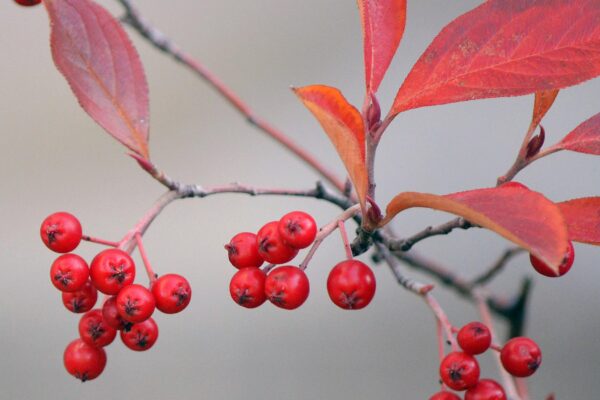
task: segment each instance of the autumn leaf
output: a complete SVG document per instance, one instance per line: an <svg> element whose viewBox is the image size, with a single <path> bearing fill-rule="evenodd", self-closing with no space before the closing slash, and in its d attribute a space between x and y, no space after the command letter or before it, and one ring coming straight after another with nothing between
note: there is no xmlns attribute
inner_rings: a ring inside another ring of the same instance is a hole
<svg viewBox="0 0 600 400"><path fill-rule="evenodd" d="M363 33L363 43L366 83L367 94L376 92L396 52L404 32L406 20L406 0L357 0L360 13Z"/></svg>
<svg viewBox="0 0 600 400"><path fill-rule="evenodd" d="M573 130L555 146L559 150L565 150L596 155L600 155L600 112L582 123Z"/></svg>
<svg viewBox="0 0 600 400"><path fill-rule="evenodd" d="M534 105L532 119L529 129L529 133L533 132L537 127L540 123L543 118L549 110L553 104L560 90L556 89L554 90L547 90L536 92L535 95Z"/></svg>
<svg viewBox="0 0 600 400"><path fill-rule="evenodd" d="M567 225L570 240L589 244L600 245L600 197L589 197L585 198L580 198L558 203L557 204L562 212Z"/></svg>
<svg viewBox="0 0 600 400"><path fill-rule="evenodd" d="M51 45L53 58L57 68L64 75L81 106L89 115L111 135L131 150L145 159L149 158L148 142L149 122L148 88L142 64L136 51L119 22L103 8L90 0L44 0L51 24Z"/></svg>
<svg viewBox="0 0 600 400"><path fill-rule="evenodd" d="M315 85L299 88L294 88L293 91L316 118L332 142L344 164L353 183L361 204L364 209L368 183L365 161L365 141L363 120L358 110L347 101L338 89L322 85Z"/></svg>
<svg viewBox="0 0 600 400"><path fill-rule="evenodd" d="M567 227L558 206L540 194L518 185L508 185L495 188L480 189L456 193L443 196L424 193L408 192L400 193L388 204L385 217L381 225L385 225L396 215L404 210L415 207L429 208L447 212L463 217L471 223L488 229L524 248L557 271L564 258L564 250L568 245Z"/></svg>
<svg viewBox="0 0 600 400"><path fill-rule="evenodd" d="M392 115L414 108L485 98L523 95L541 91L550 91L574 85L597 76L600 72L600 2L596 0L490 0L454 20L440 32L413 67L397 94L392 109Z"/></svg>

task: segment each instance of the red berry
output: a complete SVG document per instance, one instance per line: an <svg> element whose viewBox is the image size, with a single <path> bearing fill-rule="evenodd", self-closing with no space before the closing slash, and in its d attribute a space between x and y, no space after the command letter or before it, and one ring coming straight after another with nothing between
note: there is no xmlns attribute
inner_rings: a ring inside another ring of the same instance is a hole
<svg viewBox="0 0 600 400"><path fill-rule="evenodd" d="M232 299L238 304L247 308L255 308L261 305L266 301L265 290L265 282L266 276L264 272L257 268L242 268L231 278L229 289Z"/></svg>
<svg viewBox="0 0 600 400"><path fill-rule="evenodd" d="M290 261L298 254L298 249L290 247L284 243L279 233L278 227L279 223L278 221L272 221L263 226L257 233L257 239L258 251L261 257L267 262L275 264L282 264Z"/></svg>
<svg viewBox="0 0 600 400"><path fill-rule="evenodd" d="M470 322L462 327L458 333L457 338L458 343L465 353L473 355L484 353L491 346L491 334L487 326L479 322Z"/></svg>
<svg viewBox="0 0 600 400"><path fill-rule="evenodd" d="M108 325L114 329L119 330L123 330L128 331L133 324L130 322L124 320L120 315L117 308L116 301L116 296L112 296L106 300L103 306L102 311L102 315L104 320Z"/></svg>
<svg viewBox="0 0 600 400"><path fill-rule="evenodd" d="M60 253L68 253L75 249L80 243L82 236L82 229L80 223L76 217L66 212L58 212L50 215L42 222L40 229L40 236L45 245L51 250Z"/></svg>
<svg viewBox="0 0 600 400"><path fill-rule="evenodd" d="M142 322L134 324L129 331L121 331L120 335L123 342L127 347L135 351L144 351L150 349L156 341L158 337L158 326L152 318L149 318Z"/></svg>
<svg viewBox="0 0 600 400"><path fill-rule="evenodd" d="M506 395L502 386L495 381L490 379L481 379L475 386L468 389L465 394L465 400L505 400L507 399Z"/></svg>
<svg viewBox="0 0 600 400"><path fill-rule="evenodd" d="M357 260L346 260L339 263L330 271L327 282L327 290L331 299L335 304L344 309L361 309L368 305L374 296L376 288L376 282L375 277L371 269L365 264Z"/></svg>
<svg viewBox="0 0 600 400"><path fill-rule="evenodd" d="M37 5L41 3L41 0L14 0L15 2L16 3L22 6L33 6Z"/></svg>
<svg viewBox="0 0 600 400"><path fill-rule="evenodd" d="M118 294L116 300L117 309L121 317L128 322L137 323L141 322L149 318L153 313L155 309L155 300L151 292L143 286L137 284L133 284L123 288Z"/></svg>
<svg viewBox="0 0 600 400"><path fill-rule="evenodd" d="M517 337L508 341L501 350L500 358L505 370L514 376L521 377L527 377L533 374L541 364L542 356L539 346L532 340L526 337Z"/></svg>
<svg viewBox="0 0 600 400"><path fill-rule="evenodd" d="M107 249L97 254L90 264L90 277L97 289L103 293L111 295L116 295L124 287L133 283L135 276L135 265L128 253L118 249Z"/></svg>
<svg viewBox="0 0 600 400"><path fill-rule="evenodd" d="M506 188L517 188L521 189L530 190L528 187L523 184L519 182L514 181L510 181L501 185L501 187Z"/></svg>
<svg viewBox="0 0 600 400"><path fill-rule="evenodd" d="M550 277L557 277L565 275L571 268L573 264L575 255L573 246L570 240L568 245L563 262L559 267L559 275L556 275L556 272L552 270L549 266L536 257L530 253L530 261L535 270L539 273L545 276Z"/></svg>
<svg viewBox="0 0 600 400"><path fill-rule="evenodd" d="M94 379L100 375L104 369L107 360L105 351L102 348L91 346L80 339L76 339L69 344L65 350L63 359L66 370L72 375L83 382Z"/></svg>
<svg viewBox="0 0 600 400"><path fill-rule="evenodd" d="M464 352L451 352L443 359L440 365L440 376L443 382L449 387L454 390L460 391L465 390L475 385L479 381L480 369L478 363L474 357Z"/></svg>
<svg viewBox="0 0 600 400"><path fill-rule="evenodd" d="M110 326L108 324L103 318L102 311L99 309L95 309L84 314L80 320L78 328L81 339L88 344L97 347L103 347L109 345L114 339L116 335L116 330Z"/></svg>
<svg viewBox="0 0 600 400"><path fill-rule="evenodd" d="M175 274L166 274L157 279L153 284L151 290L156 302L156 308L160 310L161 312L169 314L177 313L185 309L191 300L192 290L187 280L182 276Z"/></svg>
<svg viewBox="0 0 600 400"><path fill-rule="evenodd" d="M280 236L284 242L284 243L293 248L302 249L311 245L315 239L317 231L317 225L314 219L308 214L301 211L293 211L283 216L278 223L278 228Z"/></svg>
<svg viewBox="0 0 600 400"><path fill-rule="evenodd" d="M276 306L289 310L297 308L303 304L309 295L309 282L303 270L293 266L281 266L271 271L267 276L265 283L265 293L268 299Z"/></svg>
<svg viewBox="0 0 600 400"><path fill-rule="evenodd" d="M228 257L231 264L238 269L249 267L260 267L264 261L260 255L258 250L258 246L256 236L254 233L246 232L236 234L225 247L228 252Z"/></svg>
<svg viewBox="0 0 600 400"><path fill-rule="evenodd" d="M445 391L440 391L432 396L429 400L461 400L460 397L453 393Z"/></svg>
<svg viewBox="0 0 600 400"><path fill-rule="evenodd" d="M89 279L80 290L73 292L62 292L62 301L66 308L72 312L77 313L83 313L92 309L97 301L97 290Z"/></svg>
<svg viewBox="0 0 600 400"><path fill-rule="evenodd" d="M50 277L53 284L56 288L64 292L73 292L81 289L88 279L89 277L89 267L83 258L75 254L65 254L58 257L53 263L50 270Z"/></svg>

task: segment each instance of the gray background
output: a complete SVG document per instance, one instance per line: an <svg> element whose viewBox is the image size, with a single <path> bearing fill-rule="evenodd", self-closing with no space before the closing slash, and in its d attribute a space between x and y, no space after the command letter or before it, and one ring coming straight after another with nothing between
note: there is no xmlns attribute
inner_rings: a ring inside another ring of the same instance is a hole
<svg viewBox="0 0 600 400"><path fill-rule="evenodd" d="M124 155L124 150L83 113L50 59L47 18L42 7L23 9L6 0L0 7L0 95L0 221L0 262L3 271L0 287L0 399L210 398L221 399L424 399L437 390L437 360L434 319L420 299L398 287L387 269L375 267L379 290L372 304L363 312L342 312L330 303L324 287L329 268L344 257L337 234L325 243L308 270L313 292L305 305L292 313L267 305L255 310L241 309L230 300L227 287L233 270L222 247L236 231L253 230L293 209L308 210L323 225L340 211L313 199L251 198L235 194L173 203L156 221L145 237L147 250L158 273L175 272L188 276L195 294L187 311L175 316L157 315L161 336L152 351L134 354L117 341L107 349L109 362L101 378L82 385L66 374L61 363L64 346L77 336L78 317L66 311L47 275L54 256L39 242L38 225L52 211L67 210L79 216L86 233L117 241L164 190ZM144 14L184 48L207 65L263 115L341 174L341 163L319 126L289 91L288 86L323 83L339 87L352 102L361 105L364 86L360 26L354 1L347 0L173 1L140 0ZM309 189L318 177L265 136L250 127L207 86L132 34L145 65L151 92L151 151L154 162L177 179L209 185L236 181L261 186ZM442 193L492 185L511 163L529 122L532 96L511 99L479 101L412 111L396 119L383 140L377 159L378 198L383 203L403 189ZM595 399L600 388L599 290L598 249L576 244L577 260L572 272L558 281L536 276L527 332L541 344L545 363L531 381L533 398L540 399L553 390L559 399ZM437 32L447 23L479 2L410 1L405 37L380 92L382 108L388 107L405 74ZM600 165L595 157L561 153L537 163L519 176L520 180L554 200L597 194ZM417 249L438 259L465 276L473 276L490 264L508 244L489 232L474 230L425 241ZM600 109L599 80L563 91L545 121L550 144ZM441 287L435 292L456 326L478 318L475 308ZM408 212L394 223L400 233L411 234L431 223L447 221L448 215L422 210ZM526 256L519 256L493 285L494 290L512 295L522 275L533 275ZM490 355L482 357L483 376L497 377ZM90 260L100 247L84 243L76 252ZM100 1L118 15L121 11L115 1Z"/></svg>

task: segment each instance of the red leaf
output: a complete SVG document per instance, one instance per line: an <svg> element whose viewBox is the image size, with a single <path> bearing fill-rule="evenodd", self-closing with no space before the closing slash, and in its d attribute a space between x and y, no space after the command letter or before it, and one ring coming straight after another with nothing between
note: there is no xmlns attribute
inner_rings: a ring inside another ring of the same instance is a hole
<svg viewBox="0 0 600 400"><path fill-rule="evenodd" d="M564 257L564 250L568 245L568 238L566 225L558 206L539 193L531 191L523 186L512 185L494 188L473 190L442 196L430 194L410 192L400 193L387 205L386 216L381 225L385 225L397 214L406 209L414 207L425 207L456 214L475 224L491 230L518 245L526 249L558 272L558 268Z"/></svg>
<svg viewBox="0 0 600 400"><path fill-rule="evenodd" d="M589 244L600 245L600 197L588 197L575 199L559 203L557 203L564 217L567 224L570 240Z"/></svg>
<svg viewBox="0 0 600 400"><path fill-rule="evenodd" d="M600 155L600 112L582 123L572 131L556 145L556 148L595 155Z"/></svg>
<svg viewBox="0 0 600 400"><path fill-rule="evenodd" d="M90 0L44 0L49 15L52 29L51 36L52 55L57 68L65 77L83 109L110 134L130 149L144 158L149 159L148 144L149 118L148 89L143 67L136 51L119 22L103 8Z"/></svg>
<svg viewBox="0 0 600 400"><path fill-rule="evenodd" d="M600 2L596 0L489 0L480 6L459 17L444 28L416 63L397 94L392 110L393 115L412 108L485 98L523 95L539 91L564 88L587 80L600 74Z"/></svg>
<svg viewBox="0 0 600 400"><path fill-rule="evenodd" d="M301 88L293 88L294 92L317 119L331 140L344 164L353 183L363 209L367 192L368 180L365 162L365 138L363 120L358 110L347 101L338 89L321 85L314 85Z"/></svg>
<svg viewBox="0 0 600 400"><path fill-rule="evenodd" d="M363 32L363 38L366 84L367 93L376 93L379 86L392 60L404 33L406 18L406 0L357 0L360 13Z"/></svg>

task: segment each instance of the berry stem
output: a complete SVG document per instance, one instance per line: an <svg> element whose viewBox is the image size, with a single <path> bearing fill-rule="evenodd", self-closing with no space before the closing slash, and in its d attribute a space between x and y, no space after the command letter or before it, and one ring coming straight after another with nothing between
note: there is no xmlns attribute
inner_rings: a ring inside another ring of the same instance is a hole
<svg viewBox="0 0 600 400"><path fill-rule="evenodd" d="M445 332L446 336L449 341L453 352L459 351L458 345L452 331L452 326L447 316L438 302L429 292L423 296L425 300L435 315L439 324L441 324Z"/></svg>
<svg viewBox="0 0 600 400"><path fill-rule="evenodd" d="M120 243L105 240L98 238L93 237L86 235L82 235L82 240L90 242L108 246L111 247L118 247Z"/></svg>
<svg viewBox="0 0 600 400"><path fill-rule="evenodd" d="M438 352L440 365L443 360L445 356L445 350L444 352L445 345L443 329L443 327L441 323L438 318L438 320L436 320L436 333L438 345ZM445 383L441 380L440 381L442 390L446 389L446 387Z"/></svg>
<svg viewBox="0 0 600 400"><path fill-rule="evenodd" d="M150 282L150 286L156 281L157 277L151 266L144 247L141 234L137 233L135 236L136 243L142 259L145 268Z"/></svg>
<svg viewBox="0 0 600 400"><path fill-rule="evenodd" d="M339 219L338 223L338 227L343 243L346 254L348 260L352 260L353 258L352 252L348 239L347 233L345 227L345 222Z"/></svg>
<svg viewBox="0 0 600 400"><path fill-rule="evenodd" d="M527 381L527 379L523 378L515 378L516 385L517 387L517 391L521 397L522 400L528 400L530 399L528 386Z"/></svg>

